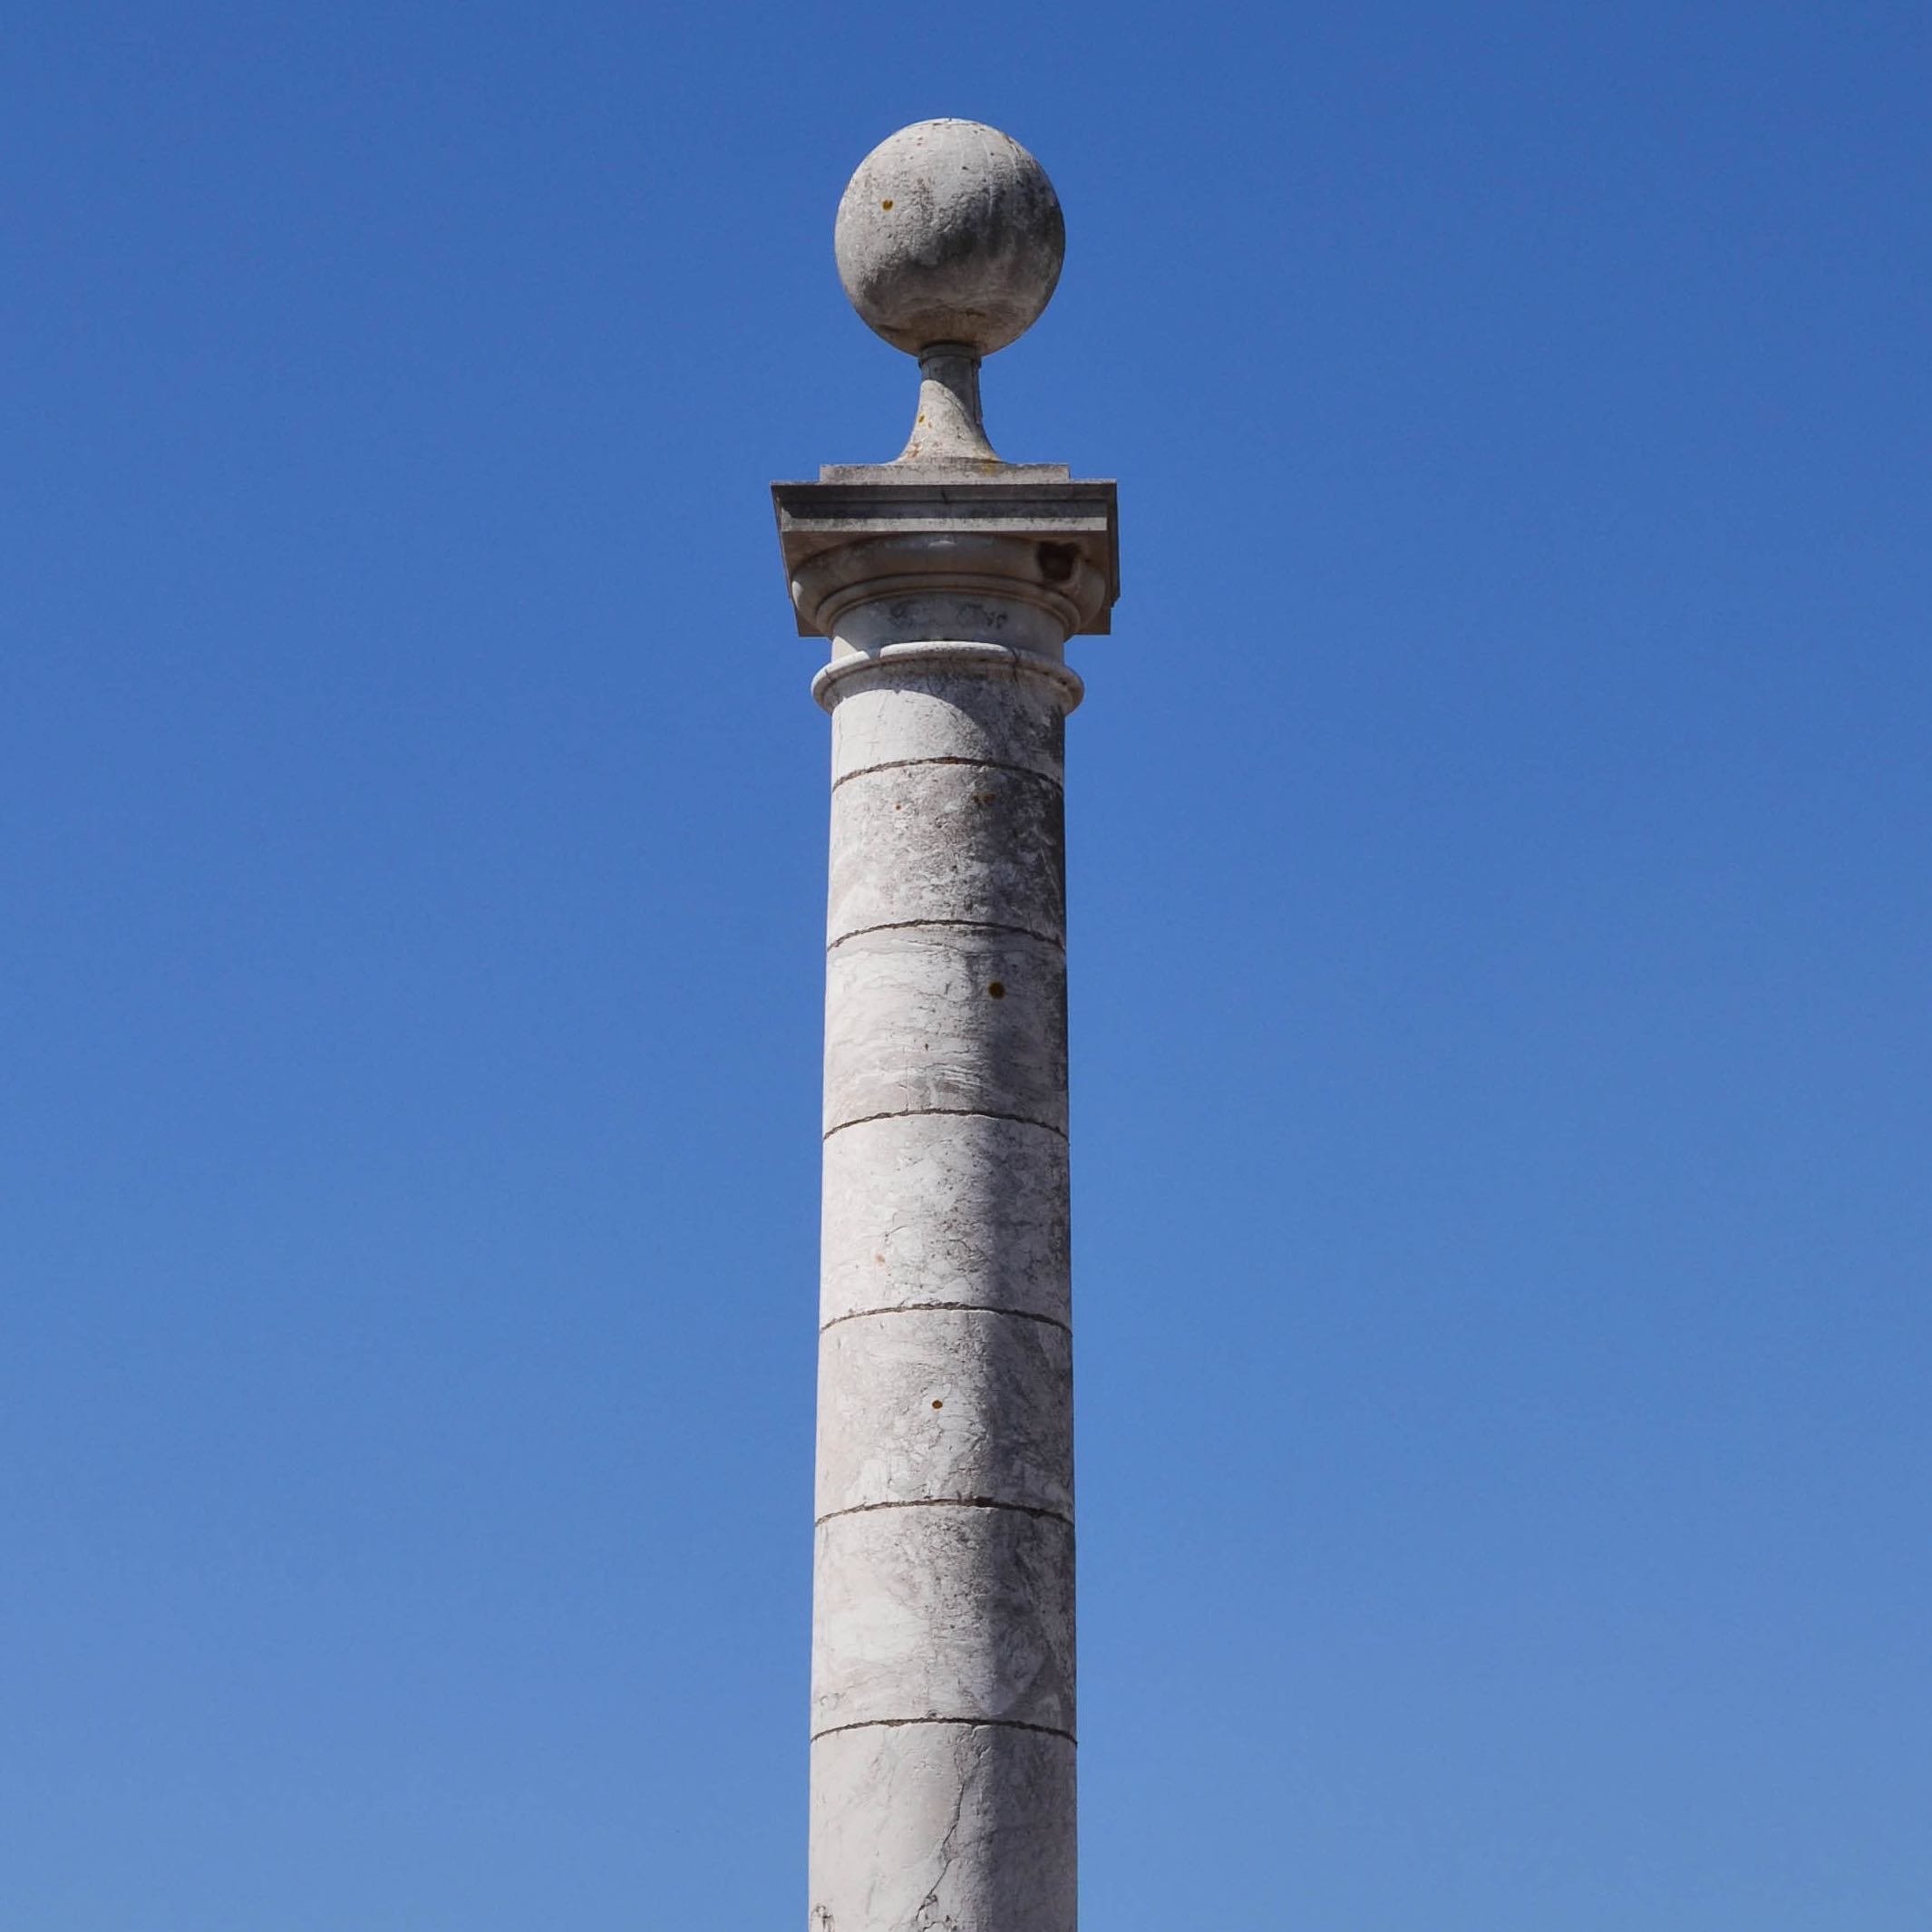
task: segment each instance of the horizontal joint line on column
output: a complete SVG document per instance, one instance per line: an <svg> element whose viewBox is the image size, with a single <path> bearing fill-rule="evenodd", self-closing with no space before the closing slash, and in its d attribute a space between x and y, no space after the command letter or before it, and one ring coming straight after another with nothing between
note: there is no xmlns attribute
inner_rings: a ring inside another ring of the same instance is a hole
<svg viewBox="0 0 1932 1932"><path fill-rule="evenodd" d="M1006 1121L1035 1127L1066 1140L1066 1131L1050 1122L1029 1116L985 1109L928 1107L888 1110L843 1121L825 1131L821 1138L824 1141L849 1128L883 1120L936 1117L977 1118Z"/></svg>
<svg viewBox="0 0 1932 1932"><path fill-rule="evenodd" d="M852 930L829 942L826 949L828 953L852 939L880 932L923 929L947 929L1023 937L1054 947L1063 953L1066 947L1063 938L1022 926L994 921L936 918L882 922Z"/></svg>
<svg viewBox="0 0 1932 1932"><path fill-rule="evenodd" d="M820 1335L832 1327L848 1322L881 1316L933 1312L967 1312L1003 1316L1049 1325L1071 1335L1070 1324L1060 1317L1020 1309L960 1302L926 1302L887 1306L855 1311L821 1323Z"/></svg>
<svg viewBox="0 0 1932 1932"><path fill-rule="evenodd" d="M997 760L950 755L934 755L927 757L886 761L843 773L834 781L831 789L834 792L850 780L878 772L927 765L968 766L1005 772L1037 780L1063 791L1063 781L1037 770Z"/></svg>
<svg viewBox="0 0 1932 1932"><path fill-rule="evenodd" d="M909 1718L888 1718L861 1721L830 1727L812 1733L811 1742L861 1728L898 1728L916 1725L947 1724L968 1727L1010 1728L1055 1736L1077 1746L1077 1741L1073 1733L1060 1727L1017 1720L985 1717L955 1717L927 1716Z"/></svg>
<svg viewBox="0 0 1932 1932"><path fill-rule="evenodd" d="M949 1508L1004 1510L1062 1523L1071 1529L1074 1527L1073 1518L1065 1511L985 1498L936 1498L881 1501L854 1506L824 1513L814 1519L815 1529L835 1519L855 1514L908 1509Z"/></svg>

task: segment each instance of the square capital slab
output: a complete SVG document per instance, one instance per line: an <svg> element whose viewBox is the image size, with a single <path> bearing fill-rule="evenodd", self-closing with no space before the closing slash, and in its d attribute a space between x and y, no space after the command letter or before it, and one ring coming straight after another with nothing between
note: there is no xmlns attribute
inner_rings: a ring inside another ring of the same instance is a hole
<svg viewBox="0 0 1932 1932"><path fill-rule="evenodd" d="M951 550L977 575L990 568L1051 583L1089 585L1092 594L1082 597L1073 634L1105 635L1120 589L1116 484L1112 481L1073 481L1064 466L995 464L981 474L903 469L891 465L823 467L818 482L777 482L772 486L782 557L801 636L826 636L798 595L801 581L839 570L838 552L877 559L898 539L922 555L921 571L943 569L942 558Z"/></svg>

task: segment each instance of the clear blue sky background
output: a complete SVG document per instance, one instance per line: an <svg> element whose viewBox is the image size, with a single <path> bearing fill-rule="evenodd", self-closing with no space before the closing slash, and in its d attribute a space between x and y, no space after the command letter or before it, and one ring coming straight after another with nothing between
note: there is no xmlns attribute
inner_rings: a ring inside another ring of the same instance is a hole
<svg viewBox="0 0 1932 1932"><path fill-rule="evenodd" d="M1917 4L896 8L75 4L15 6L0 57L0 1924L26 1932L724 1932L801 1924L825 728L784 597L765 484L898 448L911 371L849 315L830 267L830 213L850 167L898 124L947 112L1000 123L1042 156L1068 209L1068 269L1048 318L986 372L1002 451L1121 479L1126 592L1071 732L1085 1917L1094 1932L1923 1932L1932 1910L1932 672L1927 650L1932 469L1932 26Z"/></svg>

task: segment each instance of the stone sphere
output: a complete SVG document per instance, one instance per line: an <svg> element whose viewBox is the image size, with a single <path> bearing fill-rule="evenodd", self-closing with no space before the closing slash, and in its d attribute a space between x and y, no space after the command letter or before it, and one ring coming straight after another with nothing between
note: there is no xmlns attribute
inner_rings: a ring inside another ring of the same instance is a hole
<svg viewBox="0 0 1932 1932"><path fill-rule="evenodd" d="M975 121L943 119L915 123L888 137L860 163L843 193L836 219L835 249L841 283L859 316L888 343L913 354L937 343L959 343L985 355L1015 342L1042 314L1057 284L1064 252L1064 224L1058 199L1044 170L1026 150L1000 131Z"/></svg>

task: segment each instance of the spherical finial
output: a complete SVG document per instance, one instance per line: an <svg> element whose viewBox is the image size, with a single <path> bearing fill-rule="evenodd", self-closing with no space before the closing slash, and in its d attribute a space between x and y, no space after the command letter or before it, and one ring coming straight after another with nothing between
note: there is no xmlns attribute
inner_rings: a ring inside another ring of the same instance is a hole
<svg viewBox="0 0 1932 1932"><path fill-rule="evenodd" d="M944 119L915 123L888 137L861 162L844 192L837 216L835 248L841 282L860 318L893 345L916 354L936 344L958 344L981 355L1010 345L1039 318L1057 284L1064 251L1064 224L1055 190L1035 158L1005 134L975 121Z"/></svg>

